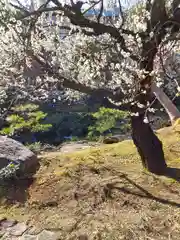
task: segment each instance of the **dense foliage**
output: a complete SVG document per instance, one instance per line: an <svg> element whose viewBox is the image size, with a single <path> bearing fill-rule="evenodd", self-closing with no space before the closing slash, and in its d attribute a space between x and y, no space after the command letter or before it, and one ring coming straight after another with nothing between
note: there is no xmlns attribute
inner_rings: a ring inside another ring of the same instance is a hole
<svg viewBox="0 0 180 240"><path fill-rule="evenodd" d="M26 104L24 105L20 105L12 108L11 111L13 111L13 114L9 114L6 119L6 123L7 127L4 127L0 132L3 135L7 135L13 137L21 136L24 134L29 135L29 133L32 137L33 133L42 132L48 131L52 126L51 124L43 124L42 121L48 115L38 110L38 105L32 104Z"/></svg>
<svg viewBox="0 0 180 240"><path fill-rule="evenodd" d="M46 133L40 133L36 135L37 139L42 142L51 144L55 144L55 145L67 140L84 139L89 138L87 139L93 140L111 131L112 133L116 131L116 133L121 134L128 133L130 126L129 124L128 113L123 111L106 108L102 107L98 111L94 112L86 112L82 113L78 112L71 112L67 113L67 112L56 113L52 114L53 113L48 113L47 117L43 123L48 124L52 124L52 128Z"/></svg>
<svg viewBox="0 0 180 240"><path fill-rule="evenodd" d="M38 137L39 141L40 141L52 144L58 144L65 140L69 138L70 139L73 137L81 138L85 138L88 132L88 128L90 124L93 124L93 119L90 114L91 113L87 113L69 112L70 113L64 112L60 112L62 113L57 113L51 114L50 112L44 122L46 124L52 124L52 128L47 133L41 134L37 134L39 135Z"/></svg>
<svg viewBox="0 0 180 240"><path fill-rule="evenodd" d="M106 108L102 107L103 108L100 108L98 112L93 113L92 115L95 119L95 124L89 127L88 137L91 138L95 136L98 136L110 133L112 134L115 130L120 134L126 134L130 129L130 123L128 117L128 113L119 110Z"/></svg>

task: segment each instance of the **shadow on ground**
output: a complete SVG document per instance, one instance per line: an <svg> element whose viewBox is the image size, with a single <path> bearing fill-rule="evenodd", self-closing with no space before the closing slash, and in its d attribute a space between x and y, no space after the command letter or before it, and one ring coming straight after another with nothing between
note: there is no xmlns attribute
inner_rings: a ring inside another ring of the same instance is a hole
<svg viewBox="0 0 180 240"><path fill-rule="evenodd" d="M120 177L122 178L131 184L134 188L129 189L125 187L119 187L118 185L118 181L113 183L108 183L106 186L106 187L108 190L105 191L108 193L108 196L105 197L109 197L110 196L113 189L116 189L126 194L129 194L134 196L151 200L153 200L160 203L171 206L180 208L180 203L166 199L158 197L155 196L148 191L146 189L139 185L134 181L129 178L126 174L122 173ZM178 169L179 170L180 172L180 169ZM171 168L170 170L172 170ZM138 193L137 191L138 189ZM174 174L174 171L173 172Z"/></svg>
<svg viewBox="0 0 180 240"><path fill-rule="evenodd" d="M175 168L169 167L168 166L167 171L164 175L165 176L173 179L179 182L180 182L180 169L179 168Z"/></svg>

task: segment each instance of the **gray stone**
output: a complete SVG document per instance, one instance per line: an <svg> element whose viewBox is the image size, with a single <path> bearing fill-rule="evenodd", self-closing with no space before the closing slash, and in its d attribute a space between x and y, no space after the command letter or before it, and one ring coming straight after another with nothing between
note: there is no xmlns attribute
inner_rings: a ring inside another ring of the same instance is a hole
<svg viewBox="0 0 180 240"><path fill-rule="evenodd" d="M22 236L18 239L21 240L37 240L37 236L33 235L35 236L31 235L29 235L27 234L26 236L26 234ZM47 238L47 240L48 240L48 239Z"/></svg>
<svg viewBox="0 0 180 240"><path fill-rule="evenodd" d="M28 226L24 223L19 223L14 226L8 229L9 234L13 236L22 236L22 235L28 228Z"/></svg>
<svg viewBox="0 0 180 240"><path fill-rule="evenodd" d="M7 228L8 228L13 226L18 223L17 222L16 220L10 220L4 219L0 221L0 228L4 228L2 229Z"/></svg>
<svg viewBox="0 0 180 240"><path fill-rule="evenodd" d="M57 234L53 232L45 230L44 230L37 236L37 240L45 240L49 239L54 240L58 240L59 238Z"/></svg>
<svg viewBox="0 0 180 240"><path fill-rule="evenodd" d="M13 236L8 233L5 233L1 238L1 240L17 240L17 237Z"/></svg>
<svg viewBox="0 0 180 240"><path fill-rule="evenodd" d="M103 139L103 143L106 144L110 144L117 143L122 140L119 140L121 139L116 136L109 136L111 137L106 137Z"/></svg>
<svg viewBox="0 0 180 240"><path fill-rule="evenodd" d="M30 235L35 235L39 234L42 230L43 229L39 229L34 226L30 227L32 228L29 228L27 233Z"/></svg>
<svg viewBox="0 0 180 240"><path fill-rule="evenodd" d="M11 160L11 162L16 161L18 161L20 164L21 174L31 174L35 173L38 168L39 168L39 164L37 156L31 151L22 144L8 137L4 136L0 136L0 170L8 165Z"/></svg>
<svg viewBox="0 0 180 240"><path fill-rule="evenodd" d="M111 144L121 142L121 141L129 139L129 136L127 135L112 135L114 136L110 136L104 137L103 142L105 144Z"/></svg>
<svg viewBox="0 0 180 240"><path fill-rule="evenodd" d="M0 230L0 239L5 233L5 231L4 230Z"/></svg>

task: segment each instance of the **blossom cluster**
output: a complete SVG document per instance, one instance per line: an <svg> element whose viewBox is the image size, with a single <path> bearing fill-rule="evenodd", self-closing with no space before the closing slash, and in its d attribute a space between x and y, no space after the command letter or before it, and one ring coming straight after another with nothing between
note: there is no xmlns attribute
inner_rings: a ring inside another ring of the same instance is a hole
<svg viewBox="0 0 180 240"><path fill-rule="evenodd" d="M63 85L65 79L93 88L102 88L114 90L119 87L124 96L118 103L120 105L126 103L135 104L140 108L147 108L152 113L154 109L147 106L142 106L134 100L138 90L139 80L145 79L147 75L153 76L158 86L166 87L170 90L174 89L174 95L180 90L179 83L176 77L165 81L165 76L161 74L163 69L160 61L166 62L169 56L173 56L174 52L178 51L179 44L178 40L169 50L169 45L166 44L167 53L159 50L155 59L153 71L149 72L142 70L139 65L140 57L143 44L140 33L145 32L147 28L147 22L150 18L150 13L145 8L144 0L127 13L123 27L127 30L133 31L134 34L119 31L124 39L125 46L118 42L108 34L104 34L97 36L90 34L85 34L80 27L76 27L70 23L67 17L61 11L52 22L52 13L48 16L44 13L37 18L32 29L29 24L34 20L33 16L20 20L16 21L13 13L11 18L9 18L7 25L0 25L0 47L1 51L0 62L0 84L4 89L13 88L18 89L19 98L24 97L34 100L41 100L54 99L53 101L61 101L61 90L57 88L57 85ZM83 95L75 91L66 88L65 94L68 99L77 99ZM71 29L65 38L62 35L62 30L67 27ZM8 7L1 11L1 17L6 18ZM5 100L6 94L3 89L0 93L0 98ZM149 35L149 38L154 38L153 30ZM171 75L173 70L166 66ZM137 61L132 58L131 55L137 56ZM34 56L41 60L43 64L37 61ZM88 28L83 29L88 32ZM146 94L146 89L143 93ZM172 64L174 66L179 64Z"/></svg>

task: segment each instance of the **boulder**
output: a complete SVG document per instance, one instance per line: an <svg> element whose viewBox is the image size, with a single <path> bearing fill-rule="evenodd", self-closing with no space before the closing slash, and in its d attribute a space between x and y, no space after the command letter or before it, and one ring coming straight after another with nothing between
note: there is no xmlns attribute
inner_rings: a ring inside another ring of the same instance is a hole
<svg viewBox="0 0 180 240"><path fill-rule="evenodd" d="M103 143L106 144L111 144L120 142L124 140L131 139L130 136L126 135L114 135L112 136L108 136L103 139Z"/></svg>
<svg viewBox="0 0 180 240"><path fill-rule="evenodd" d="M109 137L105 137L103 140L104 145L105 144L110 144L117 143L121 140L116 136L111 136Z"/></svg>
<svg viewBox="0 0 180 240"><path fill-rule="evenodd" d="M22 144L19 142L17 142L17 141L5 136L0 136L0 170L7 166L8 164L13 163L13 162L17 164L18 163L20 167L20 170L18 170L18 174L19 174L22 176L30 175L35 173L39 167L39 164L37 156L31 151Z"/></svg>

